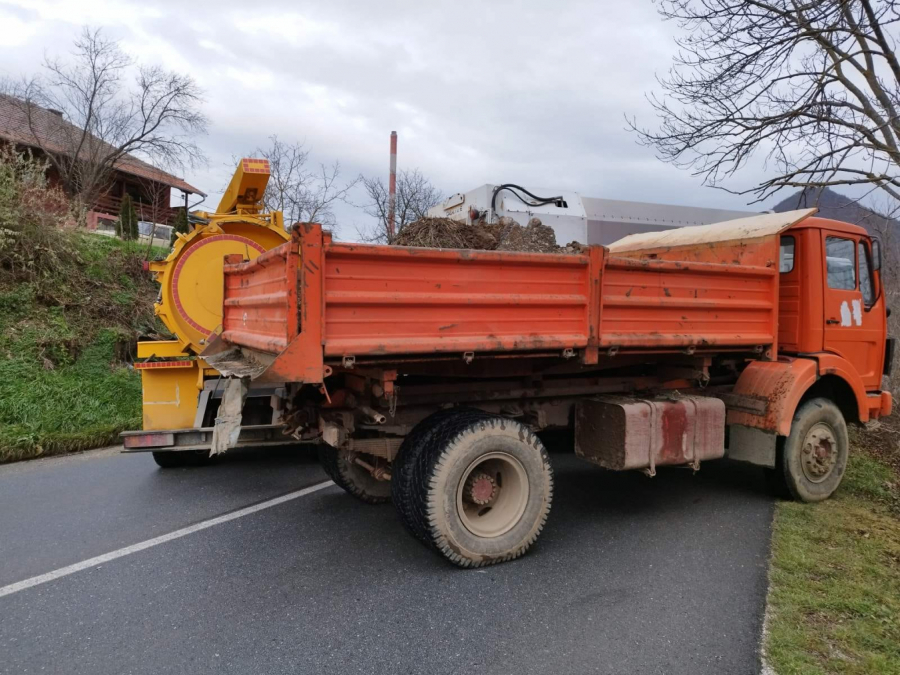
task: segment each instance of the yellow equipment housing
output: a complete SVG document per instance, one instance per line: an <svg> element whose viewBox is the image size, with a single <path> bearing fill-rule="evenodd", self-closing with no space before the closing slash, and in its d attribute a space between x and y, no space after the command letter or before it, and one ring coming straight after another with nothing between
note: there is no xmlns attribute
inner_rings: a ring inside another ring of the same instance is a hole
<svg viewBox="0 0 900 675"><path fill-rule="evenodd" d="M146 341L138 343L136 368L142 375L142 396L143 429L148 430L187 428L194 426L200 391L203 387L204 364L194 359L184 358L181 344L177 341Z"/></svg>
<svg viewBox="0 0 900 675"><path fill-rule="evenodd" d="M288 238L280 211L265 212L262 200L270 173L268 161L263 159L242 159L215 213L199 212L194 214L205 221L187 234L179 234L171 252L165 260L149 264L161 286L161 295L155 307L157 315L176 337L184 352L197 354L203 350L207 338L221 323L223 260L227 254L242 254L247 260L254 259L263 252L284 243Z"/></svg>
<svg viewBox="0 0 900 675"><path fill-rule="evenodd" d="M147 341L138 343L138 362L134 365L142 374L143 404L143 429L148 430L197 427L196 412L205 377L218 374L195 356L204 349L207 338L222 323L223 267L225 255L241 254L249 261L288 240L281 211L265 212L263 198L270 175L268 160L246 158L241 160L216 211L194 213L203 221L186 234L179 234L166 260L149 263L161 287L159 299L155 306L156 313L177 339L168 341Z"/></svg>
<svg viewBox="0 0 900 675"><path fill-rule="evenodd" d="M204 214L209 217L237 214L260 214L263 209L263 198L270 175L270 166L268 160L243 158L238 166L222 198L215 214ZM276 216L280 221L282 214L278 211L273 211L269 216Z"/></svg>

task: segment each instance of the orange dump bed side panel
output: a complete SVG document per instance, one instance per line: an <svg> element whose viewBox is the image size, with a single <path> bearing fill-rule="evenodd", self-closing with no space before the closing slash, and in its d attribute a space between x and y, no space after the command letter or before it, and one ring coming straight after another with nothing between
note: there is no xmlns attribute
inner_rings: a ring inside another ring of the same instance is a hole
<svg viewBox="0 0 900 675"><path fill-rule="evenodd" d="M325 249L325 356L354 355L577 348L585 347L588 341L589 257L576 255L518 254L338 244Z"/></svg>
<svg viewBox="0 0 900 675"><path fill-rule="evenodd" d="M280 361L301 361L317 350L316 361L344 356L413 355L472 352L583 350L585 361L595 360L598 348L669 350L696 347L761 348L775 355L778 278L774 266L612 258L604 248L594 247L585 255L566 255L425 249L332 243L317 225L305 225L295 231L293 241L248 263L226 265L223 335L225 342L279 356L272 368L284 379L301 370L308 375L311 366Z"/></svg>
<svg viewBox="0 0 900 675"><path fill-rule="evenodd" d="M267 252L250 262L240 262L228 256L225 264L223 311L223 339L230 343L269 353L281 353L299 330L296 285L298 256L296 252L296 246L289 242Z"/></svg>
<svg viewBox="0 0 900 675"><path fill-rule="evenodd" d="M600 347L753 346L773 347L777 322L777 276L774 268L744 265L658 261L640 261L622 258L609 258L602 275Z"/></svg>

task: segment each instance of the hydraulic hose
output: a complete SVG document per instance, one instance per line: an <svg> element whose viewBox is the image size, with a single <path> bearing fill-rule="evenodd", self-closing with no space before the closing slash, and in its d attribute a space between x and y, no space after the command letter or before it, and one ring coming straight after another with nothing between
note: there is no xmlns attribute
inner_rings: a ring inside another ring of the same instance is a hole
<svg viewBox="0 0 900 675"><path fill-rule="evenodd" d="M526 189L516 184L503 184L494 188L491 201L491 214L495 213L495 208L496 198L499 192L506 190L510 192L516 196L527 205L532 206L539 206L563 200L562 195L551 197L540 197L532 193ZM515 191L518 190L532 198L535 201L531 202Z"/></svg>

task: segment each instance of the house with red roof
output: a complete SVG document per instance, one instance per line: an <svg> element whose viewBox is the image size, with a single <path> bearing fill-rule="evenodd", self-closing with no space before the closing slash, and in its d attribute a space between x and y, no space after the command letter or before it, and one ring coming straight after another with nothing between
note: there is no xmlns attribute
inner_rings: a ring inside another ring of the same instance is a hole
<svg viewBox="0 0 900 675"><path fill-rule="evenodd" d="M122 199L126 194L132 196L139 220L171 226L179 209L187 207L189 195L207 196L203 192L186 181L129 154L125 154L115 162L113 171L107 185L99 191L88 211L87 224L89 228L109 229L118 218ZM8 142L21 149L30 149L37 158L47 153L70 154L72 145L67 140L84 136L81 129L65 120L61 112L28 104L7 95L0 94L0 142ZM47 171L50 183L62 185L57 170L51 165ZM185 206L171 206L173 199ZM104 143L91 135L95 143Z"/></svg>

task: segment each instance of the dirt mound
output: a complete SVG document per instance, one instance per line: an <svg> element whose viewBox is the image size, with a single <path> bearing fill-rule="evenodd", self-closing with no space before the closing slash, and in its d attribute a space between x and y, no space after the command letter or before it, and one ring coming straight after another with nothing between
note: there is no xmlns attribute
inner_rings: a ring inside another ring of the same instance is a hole
<svg viewBox="0 0 900 675"><path fill-rule="evenodd" d="M498 250L539 252L558 252L560 248L557 244L553 228L543 224L538 218L531 218L524 228L510 218L500 218L501 223L506 221L497 249Z"/></svg>
<svg viewBox="0 0 900 675"><path fill-rule="evenodd" d="M553 228L543 224L538 218L532 218L525 227L509 217L503 217L493 224L482 221L470 224L446 218L423 218L404 227L395 240L394 245L439 248L461 248L468 249L558 253L577 253L581 251L581 245L575 242L565 247L558 246Z"/></svg>
<svg viewBox="0 0 900 675"><path fill-rule="evenodd" d="M466 223L446 218L424 218L406 225L393 241L393 245L419 247L488 250L493 250L497 248L500 229L499 224L482 224L470 225Z"/></svg>

